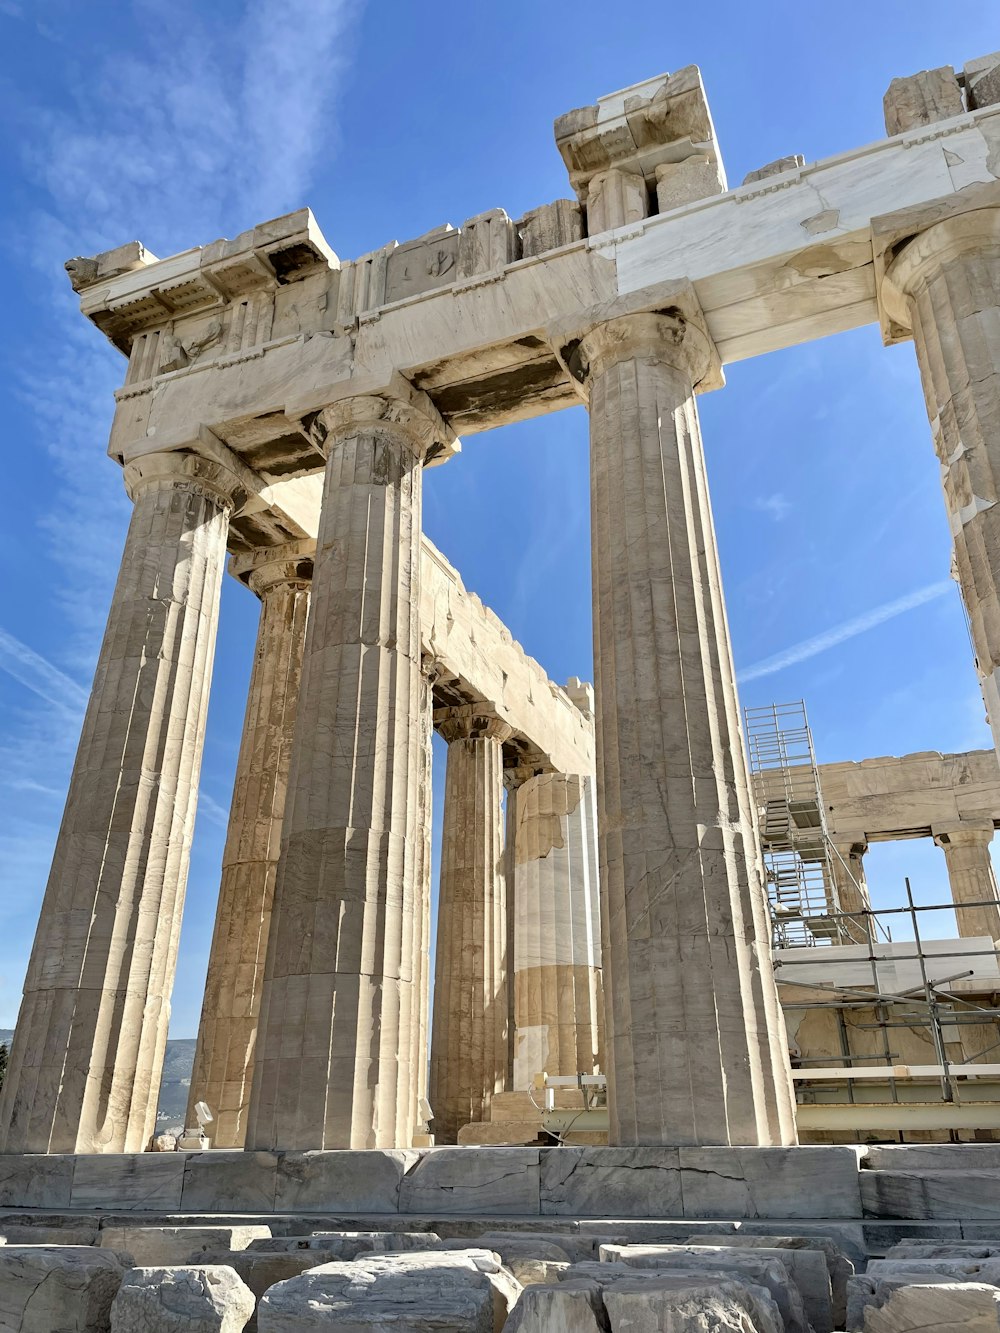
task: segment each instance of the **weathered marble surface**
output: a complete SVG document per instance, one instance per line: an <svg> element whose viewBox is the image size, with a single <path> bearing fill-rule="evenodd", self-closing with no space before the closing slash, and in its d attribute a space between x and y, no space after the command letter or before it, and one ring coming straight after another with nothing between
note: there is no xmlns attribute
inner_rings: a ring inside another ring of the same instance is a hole
<svg viewBox="0 0 1000 1333"><path fill-rule="evenodd" d="M784 1259L783 1251L816 1250L823 1255L828 1279L828 1291L823 1292L823 1309L827 1308L834 1328L842 1328L846 1312L847 1281L855 1274L855 1266L832 1238L820 1236L753 1235L738 1233L734 1235L705 1235L698 1238L699 1243L706 1246L718 1246L774 1252L775 1256ZM814 1306L809 1316L815 1327L818 1312ZM802 1289L797 1270L791 1265L790 1270Z"/></svg>
<svg viewBox="0 0 1000 1333"><path fill-rule="evenodd" d="M928 1329L936 1333L995 1333L1000 1327L1000 1291L994 1287L975 1283L946 1283L932 1286L917 1285L902 1287L891 1293L881 1308L872 1307L866 1312L865 1333L925 1333Z"/></svg>
<svg viewBox="0 0 1000 1333"><path fill-rule="evenodd" d="M67 1246L0 1246L0 1328L16 1333L108 1333L112 1303L123 1279L124 1268L116 1256L96 1248Z"/></svg>
<svg viewBox="0 0 1000 1333"><path fill-rule="evenodd" d="M0 1207L33 1208L61 1208L70 1206L75 1163L77 1159L70 1155L0 1154Z"/></svg>
<svg viewBox="0 0 1000 1333"><path fill-rule="evenodd" d="M750 1329L757 1333L780 1333L782 1321L767 1292L756 1286L727 1281L700 1285L690 1278L683 1283L661 1278L657 1282L637 1284L624 1279L604 1290L603 1298L610 1322L611 1333L699 1333L706 1328L744 1333Z"/></svg>
<svg viewBox="0 0 1000 1333"><path fill-rule="evenodd" d="M376 1152L350 1151L289 1153L281 1154L277 1162L274 1206L277 1211L313 1210L319 1209L344 1213L396 1213L399 1209L401 1184L407 1171L417 1162L417 1152L399 1149Z"/></svg>
<svg viewBox="0 0 1000 1333"><path fill-rule="evenodd" d="M857 1153L852 1147L829 1146L767 1147L758 1149L681 1147L679 1156L685 1217L757 1218L849 1218L862 1216Z"/></svg>
<svg viewBox="0 0 1000 1333"><path fill-rule="evenodd" d="M186 1160L182 1193L183 1211L204 1212L222 1211L263 1212L273 1211L275 1206L278 1159L272 1152L213 1151L191 1154Z"/></svg>
<svg viewBox="0 0 1000 1333"><path fill-rule="evenodd" d="M75 1161L72 1179L71 1206L75 1208L112 1207L116 1209L180 1208L185 1172L185 1156L179 1153L147 1153L79 1156Z"/></svg>
<svg viewBox="0 0 1000 1333"><path fill-rule="evenodd" d="M114 1300L111 1313L111 1333L242 1333L254 1312L256 1303L253 1293L231 1267L198 1265L179 1267L139 1267L128 1271Z"/></svg>
<svg viewBox="0 0 1000 1333"><path fill-rule="evenodd" d="M528 1286L522 1294L505 1327L504 1333L606 1333L607 1324L600 1286L596 1281L575 1279L562 1281L557 1285Z"/></svg>
<svg viewBox="0 0 1000 1333"><path fill-rule="evenodd" d="M400 1212L482 1213L486 1215L539 1214L540 1150L536 1148L476 1149L446 1147L426 1152L404 1178L400 1191Z"/></svg>
<svg viewBox="0 0 1000 1333"><path fill-rule="evenodd" d="M955 1169L942 1171L906 1171L884 1170L861 1172L859 1180L865 1216L880 1218L941 1219L1000 1219L1000 1169L962 1170Z"/></svg>
<svg viewBox="0 0 1000 1333"><path fill-rule="evenodd" d="M602 1247L600 1267L607 1268L609 1277L635 1276L638 1270L645 1278L659 1275L681 1275L707 1281L711 1278L731 1279L756 1285L768 1291L780 1312L786 1333L809 1333L810 1322L802 1293L790 1274L788 1267L779 1260L735 1251L699 1253L696 1247L650 1246ZM596 1276L591 1265L579 1265L578 1269L584 1276Z"/></svg>
<svg viewBox="0 0 1000 1333"><path fill-rule="evenodd" d="M541 1165L541 1212L548 1215L630 1217L638 1216L659 1217L683 1216L679 1149L670 1147L598 1148L565 1147L543 1153Z"/></svg>
<svg viewBox="0 0 1000 1333"><path fill-rule="evenodd" d="M499 1333L520 1293L520 1286L500 1268L496 1258L482 1250L389 1256L322 1265L269 1289L258 1306L259 1333L322 1333L339 1323L353 1329L383 1329L387 1324L416 1330L424 1325L454 1329L469 1333Z"/></svg>

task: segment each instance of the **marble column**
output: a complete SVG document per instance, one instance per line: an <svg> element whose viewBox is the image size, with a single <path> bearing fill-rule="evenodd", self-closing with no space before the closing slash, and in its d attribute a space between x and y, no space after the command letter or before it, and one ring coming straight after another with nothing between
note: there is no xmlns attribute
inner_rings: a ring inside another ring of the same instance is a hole
<svg viewBox="0 0 1000 1333"><path fill-rule="evenodd" d="M231 568L261 600L261 612L222 867L221 883L191 1083L186 1124L196 1126L195 1103L205 1101L215 1117L207 1130L214 1148L242 1148L245 1132L265 958L306 629L314 543L304 542L260 550L234 559Z"/></svg>
<svg viewBox="0 0 1000 1333"><path fill-rule="evenodd" d="M912 331L935 448L940 467L960 589L966 609L983 692L995 743L1000 750L1000 435L1000 206L979 209L935 223L901 247L887 270L880 290L884 309L902 329Z"/></svg>
<svg viewBox="0 0 1000 1333"><path fill-rule="evenodd" d="M414 1126L413 1082L411 1030L419 965L413 945L419 836L417 793L424 759L418 719L421 695L419 601L422 462L433 447L452 437L429 401L399 378L386 392L349 398L320 412L312 425L328 454L286 810L266 961L246 1145L256 1149L359 1149L409 1146Z"/></svg>
<svg viewBox="0 0 1000 1333"><path fill-rule="evenodd" d="M421 748L421 765L417 801L418 820L414 942L418 966L415 996L416 1020L412 1025L413 1043L411 1066L415 1072L413 1087L407 1091L415 1098L413 1147L429 1146L426 1108L429 1102L430 960L432 881L433 761L433 689L439 668L432 658L426 655L422 658L419 715L419 740Z"/></svg>
<svg viewBox="0 0 1000 1333"><path fill-rule="evenodd" d="M436 728L448 743L439 894L430 1080L430 1098L436 1143L455 1143L461 1126L489 1120L492 1095L503 1090L507 1067L507 914L503 858L503 743L511 736L511 728L488 712L470 705L436 711Z"/></svg>
<svg viewBox="0 0 1000 1333"><path fill-rule="evenodd" d="M243 498L236 478L221 464L180 452L147 457L126 467L125 478L134 506L28 970L25 990L0 1103L0 1152L121 1153L143 1150L154 1129L196 804L230 512Z"/></svg>
<svg viewBox="0 0 1000 1333"><path fill-rule="evenodd" d="M981 824L965 823L946 829L934 829L934 842L944 851L959 935L963 937L985 936L1000 941L1000 895L989 849L994 833L993 821L985 821ZM975 906L964 906L964 904L983 904Z"/></svg>
<svg viewBox="0 0 1000 1333"><path fill-rule="evenodd" d="M864 856L868 849L868 843L863 837L833 840L829 861L836 893L836 907L840 913L858 913L857 917L838 921L839 928L848 941L866 943L873 937L874 927L871 918L863 915L871 906L864 866Z"/></svg>
<svg viewBox="0 0 1000 1333"><path fill-rule="evenodd" d="M507 886L514 903L514 951L513 956L514 1020L513 1089L529 1089L536 1074L571 1075L602 1070L603 1004L601 965L595 778L549 772L527 777L516 789L513 837L513 882Z"/></svg>
<svg viewBox="0 0 1000 1333"><path fill-rule="evenodd" d="M707 374L711 352L689 284L678 299L689 313L627 314L598 324L562 353L590 399L592 530L601 899L611 1144L770 1144L795 1142L794 1107L784 1027L771 968L767 911L751 807L725 609L693 386Z"/></svg>

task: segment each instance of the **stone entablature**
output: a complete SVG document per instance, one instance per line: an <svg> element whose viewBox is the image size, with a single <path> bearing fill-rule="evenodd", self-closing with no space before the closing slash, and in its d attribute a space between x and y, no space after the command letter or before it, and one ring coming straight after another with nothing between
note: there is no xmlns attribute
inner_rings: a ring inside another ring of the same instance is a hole
<svg viewBox="0 0 1000 1333"><path fill-rule="evenodd" d="M819 771L828 831L834 843L852 839L873 842L928 837L963 823L1000 825L1000 768L995 751L981 750L955 754L943 754L933 751L821 765Z"/></svg>

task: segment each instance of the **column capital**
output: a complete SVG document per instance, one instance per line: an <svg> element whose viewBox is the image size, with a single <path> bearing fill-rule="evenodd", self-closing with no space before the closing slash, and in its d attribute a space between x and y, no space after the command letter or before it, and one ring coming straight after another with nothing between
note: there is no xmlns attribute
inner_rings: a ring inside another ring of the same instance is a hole
<svg viewBox="0 0 1000 1333"><path fill-rule="evenodd" d="M416 389L401 375L395 372L381 383L346 383L340 396L308 417L308 429L314 440L327 452L338 440L362 429L373 429L404 440L417 458L426 465L445 461L461 449L460 441L441 416L428 395Z"/></svg>
<svg viewBox="0 0 1000 1333"><path fill-rule="evenodd" d="M125 487L134 503L140 494L150 489L183 489L203 495L227 511L239 510L246 501L248 493L244 479L224 463L192 452L179 450L154 453L135 458L124 466Z"/></svg>
<svg viewBox="0 0 1000 1333"><path fill-rule="evenodd" d="M722 386L725 381L718 352L708 331L698 298L689 280L665 282L643 292L641 304L631 295L594 307L571 321L552 325L547 334L557 356L579 388L582 397L587 400L592 376L622 361L637 358L654 360L673 367L687 378L696 392L705 392Z"/></svg>
<svg viewBox="0 0 1000 1333"><path fill-rule="evenodd" d="M260 547L246 553L232 556L229 563L229 574L245 584L260 598L273 588L287 586L307 588L311 585L316 544L315 539L304 539L269 547Z"/></svg>
<svg viewBox="0 0 1000 1333"><path fill-rule="evenodd" d="M992 820L972 821L948 825L934 825L932 829L934 844L946 851L950 847L974 847L979 846L986 848L991 844L995 831Z"/></svg>
<svg viewBox="0 0 1000 1333"><path fill-rule="evenodd" d="M433 716L435 728L449 744L455 741L473 739L493 739L503 744L513 736L515 730L499 717L489 704L466 704L435 709Z"/></svg>
<svg viewBox="0 0 1000 1333"><path fill-rule="evenodd" d="M997 252L1000 247L1000 183L975 185L958 196L910 207L871 220L876 292L883 340L887 345L910 339L913 329L911 299L922 285L942 264L969 254Z"/></svg>
<svg viewBox="0 0 1000 1333"><path fill-rule="evenodd" d="M550 764L545 762L537 763L522 763L515 766L505 767L503 773L503 782L505 789L509 792L515 791L528 781L539 776L555 774L557 770Z"/></svg>
<svg viewBox="0 0 1000 1333"><path fill-rule="evenodd" d="M836 833L830 835L830 841L836 850L842 855L863 855L868 851L869 847L867 836L863 833L852 833Z"/></svg>

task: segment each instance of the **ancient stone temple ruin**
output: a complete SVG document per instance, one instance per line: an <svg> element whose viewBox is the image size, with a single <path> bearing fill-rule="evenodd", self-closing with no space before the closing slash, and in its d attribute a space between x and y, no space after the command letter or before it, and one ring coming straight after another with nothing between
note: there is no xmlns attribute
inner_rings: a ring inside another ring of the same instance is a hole
<svg viewBox="0 0 1000 1333"><path fill-rule="evenodd" d="M921 776L787 758L747 765L697 410L697 395L723 389L724 364L878 321L886 343L915 343L985 704L1000 739L1000 539L996 518L1000 407L1000 55L895 80L886 97L887 139L818 163L783 157L729 189L698 69L657 77L560 116L554 131L573 194L512 219L501 208L349 261L337 258L308 209L160 261L136 243L67 265L84 314L128 359L109 445L134 508L36 936L0 1108L0 1227L10 1240L79 1241L49 1252L0 1248L0 1283L50 1286L102 1309L73 1328L105 1328L110 1302L152 1330L170 1290L265 1330L318 1328L307 1308L363 1321L427 1298L405 1327L501 1328L588 1328L687 1328L710 1307L746 1330L918 1327L921 1254L847 1282L848 1271L904 1236L980 1244L978 1290L951 1296L972 1319L994 1302L990 1243L1000 1240L999 1067L956 1057L938 1010L948 968L922 980L940 1046L925 1078L946 1084L959 1111L906 1112L900 1060L886 1047L880 1099L857 1110L858 1052L822 1078L847 1081L849 1110L795 1094L832 1039L810 1011L809 987L833 989L842 1029L868 1030L849 1009L896 1010L882 966L909 958L881 950L861 860L871 838L932 835L947 855L962 940L985 942L972 1008L995 1016L1000 906L987 850L1000 810L995 756L908 756ZM595 682L553 683L421 533L422 470L461 466L459 437L583 402L590 419ZM195 811L220 596L227 567L261 603L183 1150L151 1153ZM430 976L432 732L448 743L435 974ZM857 1148L852 1140L913 1129L989 1143ZM998 1087L971 1111L954 1089L978 1074ZM943 1255L933 1273L968 1275L967 1254ZM820 904L800 886L822 866ZM825 953L842 970L810 981ZM805 772L812 796L789 794Z"/></svg>

